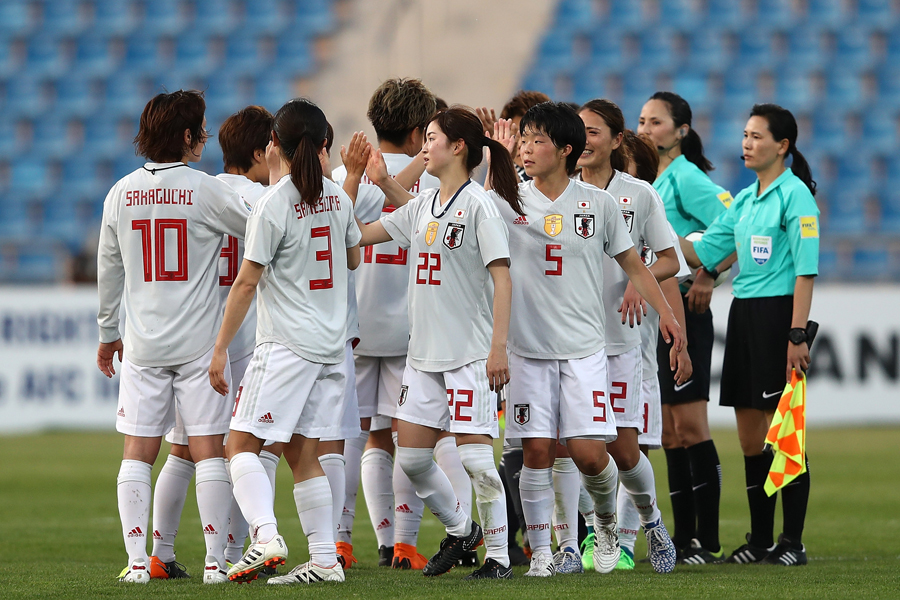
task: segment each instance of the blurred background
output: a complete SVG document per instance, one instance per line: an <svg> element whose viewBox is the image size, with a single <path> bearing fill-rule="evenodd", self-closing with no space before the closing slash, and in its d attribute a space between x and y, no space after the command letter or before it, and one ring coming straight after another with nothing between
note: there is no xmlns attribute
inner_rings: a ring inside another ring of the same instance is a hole
<svg viewBox="0 0 900 600"><path fill-rule="evenodd" d="M0 285L0 413L15 404L35 416L52 406L73 409L61 422L71 424L83 402L115 402L115 385L95 379L96 323L96 243L104 196L115 181L142 164L132 144L143 105L159 91L192 88L205 91L210 139L198 168L212 174L221 172L221 153L215 137L220 122L246 104L261 104L273 112L292 96L307 95L322 107L336 129L335 152L358 129L375 138L365 116L369 95L385 77L418 77L447 102L500 108L518 88L541 90L557 100L582 102L599 96L621 105L629 127L635 128L642 103L656 90L675 90L693 106L694 123L716 168L710 177L735 194L755 178L739 161L743 125L754 102L777 102L794 112L800 124L798 146L809 159L819 187L822 245L819 280L827 285L813 306L823 324L818 376L830 380L835 397L855 391L883 398L884 411L867 413L871 419L900 418L897 296L900 263L900 0L305 0L0 0ZM40 367L52 345L56 371ZM0 419L0 431L15 426L15 420ZM727 315L727 292L716 317ZM859 319L835 325L850 313Z"/></svg>

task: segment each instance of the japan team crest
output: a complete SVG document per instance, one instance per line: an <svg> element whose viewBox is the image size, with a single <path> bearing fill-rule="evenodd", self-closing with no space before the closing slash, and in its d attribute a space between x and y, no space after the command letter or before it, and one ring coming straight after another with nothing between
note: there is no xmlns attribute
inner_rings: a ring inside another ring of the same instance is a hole
<svg viewBox="0 0 900 600"><path fill-rule="evenodd" d="M435 240L439 227L439 223L435 221L431 221L427 226L425 237L425 241L428 246L431 246Z"/></svg>
<svg viewBox="0 0 900 600"><path fill-rule="evenodd" d="M562 231L563 221L562 215L558 214L553 214L544 216L544 231L551 237L555 237Z"/></svg>
<svg viewBox="0 0 900 600"><path fill-rule="evenodd" d="M443 240L444 245L450 249L455 249L461 246L463 241L465 227L463 224L453 223L448 223Z"/></svg>
<svg viewBox="0 0 900 600"><path fill-rule="evenodd" d="M621 211L624 218L627 227L630 234L633 230L634 220L634 211L630 210L623 210Z"/></svg>
<svg viewBox="0 0 900 600"><path fill-rule="evenodd" d="M514 419L517 424L522 425L526 424L530 419L530 404L514 404Z"/></svg>
<svg viewBox="0 0 900 600"><path fill-rule="evenodd" d="M399 406L402 406L405 402L407 398L408 392L408 385L401 385L399 398L398 403Z"/></svg>
<svg viewBox="0 0 900 600"><path fill-rule="evenodd" d="M577 235L585 239L587 239L593 236L595 231L595 220L594 215L588 215L580 214L574 216L575 220L575 227Z"/></svg>

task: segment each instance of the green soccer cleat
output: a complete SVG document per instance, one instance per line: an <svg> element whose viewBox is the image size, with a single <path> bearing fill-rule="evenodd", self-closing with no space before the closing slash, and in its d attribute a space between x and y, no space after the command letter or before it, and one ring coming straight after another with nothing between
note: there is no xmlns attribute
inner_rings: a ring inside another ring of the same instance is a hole
<svg viewBox="0 0 900 600"><path fill-rule="evenodd" d="M618 562L615 567L615 570L634 570L635 564L632 552L626 548L622 547L620 557Z"/></svg>
<svg viewBox="0 0 900 600"><path fill-rule="evenodd" d="M584 571L590 571L594 569L593 558L595 534L591 531L586 537L582 543L581 548L581 558Z"/></svg>

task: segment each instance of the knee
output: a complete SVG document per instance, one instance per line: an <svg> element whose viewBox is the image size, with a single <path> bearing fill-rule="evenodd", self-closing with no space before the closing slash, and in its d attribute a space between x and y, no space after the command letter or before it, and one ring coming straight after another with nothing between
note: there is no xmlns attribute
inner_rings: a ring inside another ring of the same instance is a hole
<svg viewBox="0 0 900 600"><path fill-rule="evenodd" d="M433 450L429 448L419 448L397 447L397 462L406 475L411 479L427 472L435 466L433 459Z"/></svg>
<svg viewBox="0 0 900 600"><path fill-rule="evenodd" d="M591 476L597 475L604 471L607 467L611 458L607 452L597 454L572 456L573 459L580 472L586 475Z"/></svg>
<svg viewBox="0 0 900 600"><path fill-rule="evenodd" d="M679 445L686 448L700 443L710 438L707 428L698 423L687 422L676 424L676 434Z"/></svg>

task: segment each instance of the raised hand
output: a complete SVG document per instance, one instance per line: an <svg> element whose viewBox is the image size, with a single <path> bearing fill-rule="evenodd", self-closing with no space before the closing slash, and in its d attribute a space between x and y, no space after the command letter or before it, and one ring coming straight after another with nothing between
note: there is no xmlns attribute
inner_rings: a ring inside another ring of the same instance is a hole
<svg viewBox="0 0 900 600"><path fill-rule="evenodd" d="M390 179L384 158L380 150L374 149L369 155L367 164L365 168L365 172L370 181L376 185L380 186Z"/></svg>
<svg viewBox="0 0 900 600"><path fill-rule="evenodd" d="M347 178L356 180L360 179L365 172L368 161L373 147L368 143L366 135L361 132L354 132L348 146L341 146L340 154L342 162L347 171Z"/></svg>
<svg viewBox="0 0 900 600"><path fill-rule="evenodd" d="M496 123L497 119L494 109L485 107L477 108L474 110L481 121L486 135L491 136L494 131L494 124Z"/></svg>
<svg viewBox="0 0 900 600"><path fill-rule="evenodd" d="M493 130L492 139L501 143L507 150L513 158L516 156L517 141L518 135L518 130L517 126L512 120L506 119L500 119L493 123Z"/></svg>

